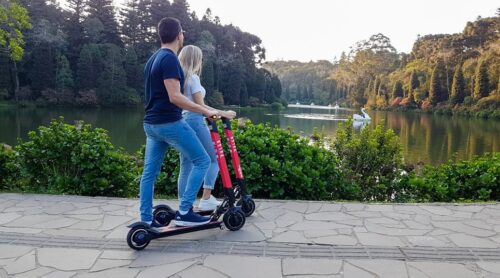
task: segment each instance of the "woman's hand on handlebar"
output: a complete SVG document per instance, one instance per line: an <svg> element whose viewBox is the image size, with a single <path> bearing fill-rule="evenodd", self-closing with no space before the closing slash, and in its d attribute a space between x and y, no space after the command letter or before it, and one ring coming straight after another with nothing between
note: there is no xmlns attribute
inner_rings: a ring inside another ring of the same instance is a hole
<svg viewBox="0 0 500 278"><path fill-rule="evenodd" d="M232 118L236 117L236 112L231 110L225 110L227 111L222 111L219 113L221 117L223 117L229 119L234 119Z"/></svg>

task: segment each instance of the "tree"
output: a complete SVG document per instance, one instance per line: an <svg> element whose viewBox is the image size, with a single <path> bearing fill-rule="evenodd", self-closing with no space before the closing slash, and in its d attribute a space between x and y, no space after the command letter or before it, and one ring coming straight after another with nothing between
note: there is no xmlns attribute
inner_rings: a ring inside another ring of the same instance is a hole
<svg viewBox="0 0 500 278"><path fill-rule="evenodd" d="M444 65L440 60L434 68L432 72L430 87L429 94L429 99L430 103L434 105L440 102L444 101L448 99L448 94L445 87L446 85L446 77Z"/></svg>
<svg viewBox="0 0 500 278"><path fill-rule="evenodd" d="M56 89L60 90L69 89L73 88L74 86L73 76L69 63L68 59L63 55L58 57L57 62L56 76L55 81Z"/></svg>
<svg viewBox="0 0 500 278"><path fill-rule="evenodd" d="M48 88L55 88L56 61L56 55L55 50L49 42L45 41L38 44L36 48L34 48L31 54L32 58L32 65L29 72L29 77L31 81L31 86L34 92L39 92Z"/></svg>
<svg viewBox="0 0 500 278"><path fill-rule="evenodd" d="M126 82L127 86L136 90L139 95L143 95L143 83L142 85L143 80L142 76L143 76L142 70L138 63L136 52L134 47L130 46L125 49L125 62L124 67L126 74Z"/></svg>
<svg viewBox="0 0 500 278"><path fill-rule="evenodd" d="M415 69L411 72L410 81L410 91L412 94L414 90L420 86L420 81L419 83L418 77Z"/></svg>
<svg viewBox="0 0 500 278"><path fill-rule="evenodd" d="M457 66L457 67L454 74L453 79L451 94L450 100L451 104L455 105L463 102L465 97L465 86L464 79L461 66Z"/></svg>
<svg viewBox="0 0 500 278"><path fill-rule="evenodd" d="M214 64L212 60L210 59L203 61L203 64L201 78L201 82L207 93L209 96L214 90L215 86L214 77Z"/></svg>
<svg viewBox="0 0 500 278"><path fill-rule="evenodd" d="M394 85L392 92L392 97L394 98L399 97L403 97L404 94L402 82L398 80Z"/></svg>
<svg viewBox="0 0 500 278"><path fill-rule="evenodd" d="M17 67L17 63L23 58L24 52L24 40L23 31L32 27L31 26L27 10L16 0L0 0L0 50L7 49L8 55L13 61L13 74L15 78L15 83L16 101L17 99L17 93L19 89L19 81Z"/></svg>
<svg viewBox="0 0 500 278"><path fill-rule="evenodd" d="M92 89L97 87L97 81L100 75L102 69L101 62L101 54L98 46L94 44L87 44L83 46L79 56L78 65L77 75L77 79L78 89L83 90Z"/></svg>
<svg viewBox="0 0 500 278"><path fill-rule="evenodd" d="M65 31L67 35L68 46L67 51L67 55L69 62L73 69L76 69L78 58L81 48L84 43L84 38L82 37L83 29L84 10L87 8L84 0L67 0L68 5L70 9L71 14L65 25Z"/></svg>
<svg viewBox="0 0 500 278"><path fill-rule="evenodd" d="M123 46L118 30L118 24L115 18L114 6L112 0L88 0L87 2L88 6L87 10L89 19L98 19L102 23L103 29L102 31L103 35L99 43L111 43L119 46Z"/></svg>
<svg viewBox="0 0 500 278"><path fill-rule="evenodd" d="M474 98L477 99L488 96L489 94L489 82L488 78L487 65L484 61L480 61L476 69L474 88Z"/></svg>

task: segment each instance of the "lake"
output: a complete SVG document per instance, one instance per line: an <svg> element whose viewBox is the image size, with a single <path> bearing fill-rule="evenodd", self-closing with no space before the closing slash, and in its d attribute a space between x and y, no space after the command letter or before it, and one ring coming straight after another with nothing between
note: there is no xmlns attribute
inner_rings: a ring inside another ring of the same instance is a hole
<svg viewBox="0 0 500 278"><path fill-rule="evenodd" d="M403 153L406 161L414 163L419 162L435 165L445 162L455 156L459 159L467 159L488 152L500 152L500 121L468 118L467 117L395 112L367 111L371 118L368 128L381 123L395 131L399 135L403 148ZM0 142L15 146L18 138L26 139L28 131L34 130L41 125L47 125L51 120L62 115L67 123L73 123L77 120L82 120L95 126L107 129L114 145L122 147L129 153L134 153L146 142L142 127L143 109L139 107L129 108L30 108L0 107ZM305 136L310 135L315 127L328 136L334 137L338 125L355 113L360 114L359 110L345 109L331 109L327 107L315 106L290 107L279 112L266 108L232 108L237 112L239 117L247 117L255 123L269 122L271 125L283 128L291 127L294 131Z"/></svg>

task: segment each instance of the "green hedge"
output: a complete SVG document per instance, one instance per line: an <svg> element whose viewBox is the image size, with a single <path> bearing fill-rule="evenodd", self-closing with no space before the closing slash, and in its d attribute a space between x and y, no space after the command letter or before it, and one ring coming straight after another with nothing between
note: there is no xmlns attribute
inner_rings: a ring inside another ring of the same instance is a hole
<svg viewBox="0 0 500 278"><path fill-rule="evenodd" d="M115 148L110 142L106 131L98 128L93 129L90 125L84 124L71 125L63 123L63 118L52 121L48 127L39 127L37 132L32 131L28 133L29 140L16 146L16 163L19 167L20 175L17 186L26 191L35 192L62 193L96 196L130 196L129 189L137 175L134 158Z"/></svg>
<svg viewBox="0 0 500 278"><path fill-rule="evenodd" d="M451 162L435 167L427 166L420 172L404 172L399 140L392 130L384 128L380 125L373 129L365 128L359 133L352 128L352 122L347 122L338 129L336 141L330 141L317 134L310 140L299 136L290 131L267 125L247 123L240 125L233 121L233 129L245 177L250 191L257 198L329 200L390 201L394 202L429 201L500 200L500 153L489 154L466 161ZM48 127L39 127L37 132L30 132L28 141L19 143L13 150L0 145L0 190L64 194L75 194L97 196L137 196L142 167L136 158L144 156L144 148L135 157L113 147L105 130L81 123L73 125L63 123L63 118L52 122ZM175 150L169 149L155 188L156 193L166 195L176 195L179 166L179 156ZM222 135L230 171L233 172L223 133ZM222 188L219 183L215 188Z"/></svg>
<svg viewBox="0 0 500 278"><path fill-rule="evenodd" d="M16 171L17 167L15 167L14 162L14 158L15 154L13 150L9 147L0 143L0 190L4 190L8 189L12 187L12 180L16 175Z"/></svg>
<svg viewBox="0 0 500 278"><path fill-rule="evenodd" d="M373 129L369 128L363 128L359 133L354 130L352 119L344 124L341 124L336 133L336 139L333 144L335 150L341 162L342 170L346 178L346 183L351 185L353 195L352 199L371 201L392 201L399 197L400 192L404 184L401 179L403 164L402 147L397 136L391 129L385 129L381 123Z"/></svg>
<svg viewBox="0 0 500 278"><path fill-rule="evenodd" d="M436 202L449 202L465 200L500 200L500 153L495 153L476 157L470 160L457 162L449 161L448 163L435 167L427 166L421 175L411 174L408 179L407 197L413 201Z"/></svg>
<svg viewBox="0 0 500 278"><path fill-rule="evenodd" d="M249 122L239 128L235 120L232 126L245 178L250 192L258 198L299 199L310 199L314 200L327 199L344 199L348 197L342 188L342 180L337 161L333 153L317 146L310 145L309 141L294 134L290 131L270 127L269 125L254 125ZM170 149L167 154L155 187L155 192L167 195L177 195L177 179L179 171L179 156L175 150ZM222 140L225 150L228 166L234 178L234 172L232 168L231 159L221 125L219 125ZM137 156L144 157L144 147ZM220 181L216 188L221 188Z"/></svg>

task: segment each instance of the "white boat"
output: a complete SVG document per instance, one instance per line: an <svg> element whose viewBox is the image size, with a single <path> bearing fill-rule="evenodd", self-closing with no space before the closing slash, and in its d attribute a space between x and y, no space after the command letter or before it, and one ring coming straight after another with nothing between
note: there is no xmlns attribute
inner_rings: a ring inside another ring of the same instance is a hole
<svg viewBox="0 0 500 278"><path fill-rule="evenodd" d="M314 106L315 105L314 102L310 102L312 103L309 105Z"/></svg>

